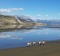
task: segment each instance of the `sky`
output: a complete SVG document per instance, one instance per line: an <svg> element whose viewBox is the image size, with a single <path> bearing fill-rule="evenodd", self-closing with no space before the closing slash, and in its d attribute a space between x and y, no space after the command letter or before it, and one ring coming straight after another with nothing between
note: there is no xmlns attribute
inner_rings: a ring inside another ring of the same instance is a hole
<svg viewBox="0 0 60 56"><path fill-rule="evenodd" d="M20 15L18 16L22 15L30 17L33 19L39 19L46 20L44 19L49 20L53 20L51 19L55 20L60 19L60 0L0 0L0 14L11 15Z"/></svg>

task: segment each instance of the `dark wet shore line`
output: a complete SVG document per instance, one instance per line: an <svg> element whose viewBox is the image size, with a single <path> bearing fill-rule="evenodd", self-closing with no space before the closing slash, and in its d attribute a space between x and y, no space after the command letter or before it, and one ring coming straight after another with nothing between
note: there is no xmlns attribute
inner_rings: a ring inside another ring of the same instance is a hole
<svg viewBox="0 0 60 56"><path fill-rule="evenodd" d="M0 52L0 56L41 56L39 55L44 56L60 56L60 40L56 41L50 41L46 42L46 44L42 46L43 45L39 46L41 45L37 46L25 47L21 47L8 49L1 49Z"/></svg>

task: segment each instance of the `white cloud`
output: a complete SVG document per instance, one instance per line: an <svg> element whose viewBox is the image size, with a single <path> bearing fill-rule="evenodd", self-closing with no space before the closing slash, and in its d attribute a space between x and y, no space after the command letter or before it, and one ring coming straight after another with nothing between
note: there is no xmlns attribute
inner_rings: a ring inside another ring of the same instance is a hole
<svg viewBox="0 0 60 56"><path fill-rule="evenodd" d="M49 16L47 15L43 15L39 14L35 16L37 17L35 18L40 19L44 19L44 20Z"/></svg>
<svg viewBox="0 0 60 56"><path fill-rule="evenodd" d="M22 8L9 8L9 10L15 11L20 10L25 10Z"/></svg>
<svg viewBox="0 0 60 56"><path fill-rule="evenodd" d="M47 17L48 17L48 15L44 15Z"/></svg>
<svg viewBox="0 0 60 56"><path fill-rule="evenodd" d="M39 14L36 16L41 17L46 17L44 16L48 17L48 15L41 15Z"/></svg>
<svg viewBox="0 0 60 56"><path fill-rule="evenodd" d="M33 15L26 14L25 15L21 15L21 17L23 17L25 19L30 18L34 20L39 19L43 20L49 17L47 16L49 15L42 15L40 14L32 16Z"/></svg>
<svg viewBox="0 0 60 56"><path fill-rule="evenodd" d="M42 19L43 17L44 16L39 14L35 16L27 15L29 14L25 15L22 15L26 18L30 18L34 20L38 19Z"/></svg>
<svg viewBox="0 0 60 56"><path fill-rule="evenodd" d="M39 17L43 15L38 14L37 16Z"/></svg>
<svg viewBox="0 0 60 56"><path fill-rule="evenodd" d="M60 15L60 13L57 14Z"/></svg>
<svg viewBox="0 0 60 56"><path fill-rule="evenodd" d="M32 15L26 14L22 16L30 17L34 17Z"/></svg>
<svg viewBox="0 0 60 56"><path fill-rule="evenodd" d="M0 13L10 12L15 11L21 11L25 9L22 8L10 8L6 9L0 9Z"/></svg>
<svg viewBox="0 0 60 56"><path fill-rule="evenodd" d="M41 34L41 32L39 32L36 34Z"/></svg>
<svg viewBox="0 0 60 56"><path fill-rule="evenodd" d="M22 15L20 16L24 19L33 18L33 16L25 14L26 15Z"/></svg>

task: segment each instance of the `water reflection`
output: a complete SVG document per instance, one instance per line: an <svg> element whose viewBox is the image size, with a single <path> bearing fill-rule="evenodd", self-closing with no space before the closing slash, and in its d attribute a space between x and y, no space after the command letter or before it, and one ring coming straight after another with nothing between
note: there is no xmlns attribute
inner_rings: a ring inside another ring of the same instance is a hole
<svg viewBox="0 0 60 56"><path fill-rule="evenodd" d="M60 40L60 28L50 28L38 27L34 26L28 27L22 26L19 28L14 29L16 28L13 29L7 29L1 32L0 33L0 48L8 48L21 47L26 46L27 41L28 42L30 42L37 41L35 42L42 41L49 41L56 40Z"/></svg>
<svg viewBox="0 0 60 56"><path fill-rule="evenodd" d="M49 28L41 26L29 26L17 25L18 26L14 25L13 24L14 27L11 26L13 25L8 25L11 27L6 27L8 28L2 29L5 27L1 28L0 26L0 32L4 32L11 31L18 31L18 30L22 32L29 32L29 31L34 29L39 30L49 29L54 30L60 30L60 28ZM46 32L46 34L47 34L47 33Z"/></svg>
<svg viewBox="0 0 60 56"><path fill-rule="evenodd" d="M9 34L11 35L2 33L1 35L0 33L0 39L11 39L22 40L24 38L18 37L17 36L13 34L14 35Z"/></svg>

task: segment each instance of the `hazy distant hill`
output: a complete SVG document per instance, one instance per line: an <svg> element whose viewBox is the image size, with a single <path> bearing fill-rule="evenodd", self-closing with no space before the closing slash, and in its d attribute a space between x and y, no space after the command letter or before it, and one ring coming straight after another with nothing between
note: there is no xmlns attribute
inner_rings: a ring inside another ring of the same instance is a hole
<svg viewBox="0 0 60 56"><path fill-rule="evenodd" d="M36 22L38 22L43 23L47 25L47 27L60 27L60 20L41 20L37 19Z"/></svg>

